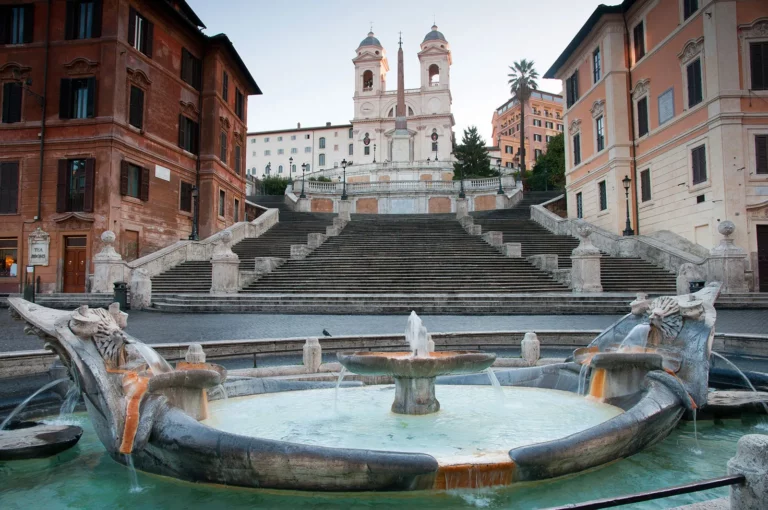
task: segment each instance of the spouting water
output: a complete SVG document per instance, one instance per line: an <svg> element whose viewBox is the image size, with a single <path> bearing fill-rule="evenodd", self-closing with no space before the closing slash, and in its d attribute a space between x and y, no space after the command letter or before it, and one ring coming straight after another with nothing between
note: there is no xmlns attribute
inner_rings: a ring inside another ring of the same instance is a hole
<svg viewBox="0 0 768 510"><path fill-rule="evenodd" d="M752 384L748 377L733 363L729 360L715 351L711 351L711 354L714 355L723 361L736 371L745 382L748 387L754 392L757 392L756 388ZM761 404L767 416L768 414L768 404L761 400Z"/></svg>
<svg viewBox="0 0 768 510"><path fill-rule="evenodd" d="M226 390L222 384L220 384L214 387L214 391L220 393L222 397L222 399L227 400L228 396Z"/></svg>
<svg viewBox="0 0 768 510"><path fill-rule="evenodd" d="M155 376L161 373L171 372L173 370L166 360L150 347L140 342L133 342L132 344L147 363Z"/></svg>
<svg viewBox="0 0 768 510"><path fill-rule="evenodd" d="M581 367L580 371L578 387L578 395L585 395L587 391L587 378L591 368L589 364L585 362Z"/></svg>
<svg viewBox="0 0 768 510"><path fill-rule="evenodd" d="M130 488L129 493L139 493L143 491L143 488L139 485L136 470L134 466L133 459L131 454L124 455L129 472Z"/></svg>
<svg viewBox="0 0 768 510"><path fill-rule="evenodd" d="M69 378L65 377L48 383L39 389L27 398L16 407L0 425L0 430L3 430L19 412L21 412L31 400L39 394L47 390L56 385L69 380Z"/></svg>
<svg viewBox="0 0 768 510"><path fill-rule="evenodd" d="M339 388L347 371L345 367L342 366L341 370L340 370L339 374L335 388L334 397L334 412L337 412L338 394Z"/></svg>
<svg viewBox="0 0 768 510"><path fill-rule="evenodd" d="M428 346L428 339L427 330L423 325L422 321L414 311L412 311L407 322L405 334L406 339L410 347L412 355L416 357L429 357Z"/></svg>
<svg viewBox="0 0 768 510"><path fill-rule="evenodd" d="M694 449L693 448L693 453L697 455L702 455L703 451L700 446L698 441L697 424L697 409L693 408L692 412L693 418L694 434L694 438L696 445Z"/></svg>
<svg viewBox="0 0 768 510"><path fill-rule="evenodd" d="M67 392L63 403L60 409L60 417L64 417L66 415L72 414L79 400L80 394L80 389L79 384L75 381L70 387Z"/></svg>
<svg viewBox="0 0 768 510"><path fill-rule="evenodd" d="M621 343L618 351L629 350L634 347L645 349L647 344L647 342L651 327L649 324L639 324L633 327Z"/></svg>
<svg viewBox="0 0 768 510"><path fill-rule="evenodd" d="M500 383L495 373L491 367L488 367L485 371L489 378L492 387L494 388L497 398L503 399L504 393Z"/></svg>

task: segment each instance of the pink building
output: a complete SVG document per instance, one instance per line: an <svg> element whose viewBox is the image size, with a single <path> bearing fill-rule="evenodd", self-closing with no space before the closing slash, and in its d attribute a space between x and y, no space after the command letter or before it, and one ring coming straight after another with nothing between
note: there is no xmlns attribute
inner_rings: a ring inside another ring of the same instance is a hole
<svg viewBox="0 0 768 510"><path fill-rule="evenodd" d="M629 176L629 216L634 233L648 235L669 230L710 250L719 241L718 222L728 220L736 224L735 243L749 252L756 290L768 291L768 1L759 0L627 0L616 6L600 5L543 77L562 79L566 98L566 182L569 217L579 217L619 235L626 229L627 210L623 180Z"/></svg>

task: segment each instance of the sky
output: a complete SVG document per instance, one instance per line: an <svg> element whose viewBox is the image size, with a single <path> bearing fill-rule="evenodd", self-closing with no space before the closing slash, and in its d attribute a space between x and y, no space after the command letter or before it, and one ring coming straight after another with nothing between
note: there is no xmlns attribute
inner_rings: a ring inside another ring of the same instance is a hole
<svg viewBox="0 0 768 510"><path fill-rule="evenodd" d="M354 67L351 61L361 40L365 38L372 22L374 32L387 52L390 68L387 78L387 89L397 89L397 35L402 30L406 88L420 87L418 51L434 20L449 43L452 54L451 88L457 140L467 127L474 125L490 146L492 112L510 98L507 75L512 62L526 58L533 61L542 76L564 49L600 2L596 0L439 0L389 0L372 2L341 0L293 0L289 1L245 0L187 0L207 27L205 34L227 33L264 95L249 97L248 132L293 128L300 122L304 127L349 123L353 117ZM561 93L561 81L540 79L538 88L550 92Z"/></svg>

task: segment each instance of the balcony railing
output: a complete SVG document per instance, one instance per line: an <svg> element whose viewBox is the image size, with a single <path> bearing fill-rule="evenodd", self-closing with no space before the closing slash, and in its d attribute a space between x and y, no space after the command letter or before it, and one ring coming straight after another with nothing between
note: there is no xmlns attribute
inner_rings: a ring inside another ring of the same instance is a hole
<svg viewBox="0 0 768 510"><path fill-rule="evenodd" d="M411 181L387 181L347 183L346 188L347 194L354 195L383 193L400 192L451 193L460 191L460 181ZM304 186L305 193L316 194L341 194L343 189L343 183L335 182L305 181ZM498 189L498 177L479 179L468 179L464 181L464 189L470 191ZM502 176L502 184L508 189L516 186L513 176ZM301 180L296 180L293 184L293 190L300 190L302 185Z"/></svg>

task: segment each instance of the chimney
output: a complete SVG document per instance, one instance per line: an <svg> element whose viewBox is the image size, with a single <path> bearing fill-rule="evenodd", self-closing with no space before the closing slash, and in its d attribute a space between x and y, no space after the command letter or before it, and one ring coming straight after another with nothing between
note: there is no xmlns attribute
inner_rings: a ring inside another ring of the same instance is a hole
<svg viewBox="0 0 768 510"><path fill-rule="evenodd" d="M331 122L326 122L326 126L329 127L331 126Z"/></svg>
<svg viewBox="0 0 768 510"><path fill-rule="evenodd" d="M301 128L301 124L299 121L297 124L297 129L300 129Z"/></svg>

